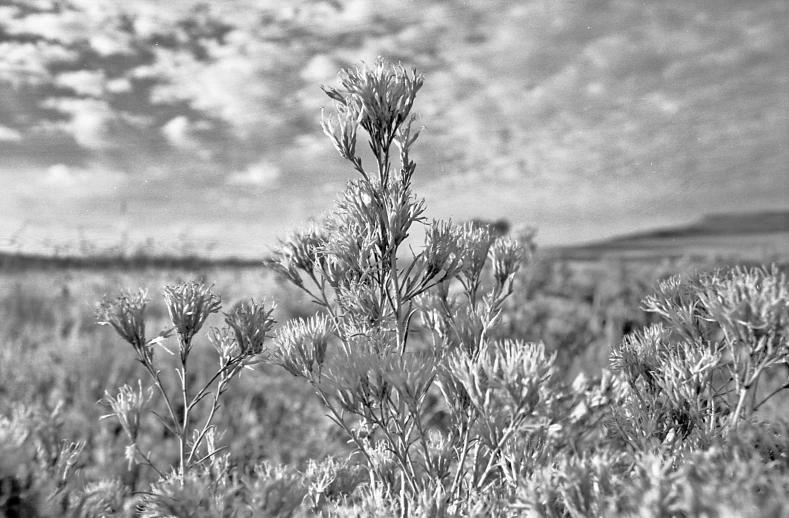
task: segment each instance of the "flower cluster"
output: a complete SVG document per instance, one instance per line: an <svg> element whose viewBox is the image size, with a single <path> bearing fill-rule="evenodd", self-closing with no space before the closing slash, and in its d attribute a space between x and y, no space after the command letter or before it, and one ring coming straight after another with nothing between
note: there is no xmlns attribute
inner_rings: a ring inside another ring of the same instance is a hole
<svg viewBox="0 0 789 518"><path fill-rule="evenodd" d="M318 375L324 363L328 339L330 324L326 316L320 315L305 320L301 319L291 320L278 330L276 337L277 348L274 353L274 362L280 365L295 376L302 376L308 379L312 378L317 363Z"/></svg>
<svg viewBox="0 0 789 518"><path fill-rule="evenodd" d="M97 324L102 325L109 325L125 340L132 345L140 361L144 363L151 363L153 356L153 345L146 340L144 314L146 306L149 301L146 290L141 289L136 293L127 291L118 296L114 301L105 300L99 305L96 316Z"/></svg>
<svg viewBox="0 0 789 518"><path fill-rule="evenodd" d="M210 314L218 312L221 307L220 298L211 292L210 288L201 283L193 282L188 282L177 286L167 286L164 290L164 296L169 315L178 334L181 357L186 358L191 347L192 339L202 327Z"/></svg>
<svg viewBox="0 0 789 518"><path fill-rule="evenodd" d="M412 118L408 120L417 93L424 83L424 76L413 71L409 74L402 66L393 66L380 58L370 67L365 66L347 69L341 73L342 90L326 87L322 88L334 102L337 113L337 122L331 117L323 117L321 125L342 157L352 162L366 180L370 178L362 167L361 160L356 154L356 143L358 127L362 127L369 135L371 148L378 161L379 185L387 185L389 177L388 157L390 144L395 140L401 149L406 171L410 170L407 150L417 138L419 132L411 133Z"/></svg>
<svg viewBox="0 0 789 518"><path fill-rule="evenodd" d="M263 351L265 339L275 323L271 315L274 308L266 309L263 305L259 305L253 300L249 302L243 302L235 306L231 312L225 315L225 322L232 330L241 356L253 356L260 355Z"/></svg>

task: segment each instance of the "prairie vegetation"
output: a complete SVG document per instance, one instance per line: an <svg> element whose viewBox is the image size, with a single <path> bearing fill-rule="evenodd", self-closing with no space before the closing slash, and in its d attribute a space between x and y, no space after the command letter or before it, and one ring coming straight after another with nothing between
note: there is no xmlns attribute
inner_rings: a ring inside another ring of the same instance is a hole
<svg viewBox="0 0 789 518"><path fill-rule="evenodd" d="M580 263L541 256L530 232L507 233L483 222L456 223L426 219L426 204L412 191L411 178L418 170L409 153L418 136L411 111L423 77L382 61L343 72L341 88L326 88L336 113L323 119L323 129L356 174L322 223L292 232L265 262L268 270L134 270L97 274L84 269L4 274L0 280L0 509L7 516L575 516L785 516L789 511L785 393L789 352L789 293L784 264L764 266L685 261ZM355 147L361 131L368 136L370 153L361 159ZM423 247L406 246L419 228L425 229Z"/></svg>

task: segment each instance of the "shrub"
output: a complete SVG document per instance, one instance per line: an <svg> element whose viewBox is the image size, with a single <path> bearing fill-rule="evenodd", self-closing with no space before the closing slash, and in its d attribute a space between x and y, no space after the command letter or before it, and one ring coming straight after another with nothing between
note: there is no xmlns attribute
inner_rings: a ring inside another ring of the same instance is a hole
<svg viewBox="0 0 789 518"><path fill-rule="evenodd" d="M160 476L149 490L132 496L115 480L92 483L61 500L81 514L137 513L142 516L523 516L781 516L789 510L786 426L780 419L760 420L759 409L789 387L777 374L789 360L789 286L779 270L733 268L663 281L642 305L653 323L613 343L609 367L596 376L567 377L568 357L560 365L544 345L511 337L518 325L501 326L520 271L529 265L533 246L530 233L513 239L480 222L463 224L426 219L424 202L411 191L416 167L410 155L419 133L412 110L424 76L381 60L341 72L341 89L324 88L337 110L321 123L342 158L358 172L322 223L292 233L265 263L315 302L318 313L288 320L276 331L271 351L265 345L274 324L271 309L246 301L225 314L226 327L209 332L220 365L206 382L195 385L189 361L195 336L220 306L219 298L200 282L164 288L172 327L149 340L145 326L146 292L126 293L99 306L99 322L111 326L128 342L153 384L150 390L127 385L104 398L128 440L128 466L147 465ZM350 459L318 458L302 469L265 463L253 467L232 465L220 446L222 433L212 425L220 399L241 370L261 361L274 364L312 388L331 419L353 447ZM169 468L157 466L139 440L143 411L156 393L166 412L155 416L178 441L178 462ZM40 492L25 473L0 474L11 496L36 502ZM157 346L175 355L176 382L164 383ZM356 150L360 129L367 134L372 166L365 165ZM637 291L624 290L609 297L619 302L614 313L631 312L626 303ZM408 239L421 227L425 244L415 252ZM178 346L171 352L164 341L175 333ZM79 449L74 445L61 458L72 459ZM202 401L209 403L198 420Z"/></svg>
<svg viewBox="0 0 789 518"><path fill-rule="evenodd" d="M501 314L502 303L513 292L513 278L524 258L523 246L514 239L497 236L488 226L425 220L424 202L412 193L412 178L417 168L409 154L420 132L413 127L412 107L424 77L381 60L372 65L345 70L341 75L342 89L324 88L338 113L323 119L322 127L340 154L362 177L351 182L322 226L295 233L277 251L267 264L306 292L325 312L310 319L289 323L277 333L274 361L312 385L338 426L345 431L367 463L371 489L398 500L400 509L417 508L426 497L442 508L456 506L473 494L497 485L502 477L500 465L506 446L537 423L538 410L548 391L552 360L539 345L488 339ZM432 409L428 396L439 388L452 425L444 429L427 425ZM374 169L366 169L356 151L358 129L366 131ZM416 254L403 245L418 224L424 226L424 247ZM417 318L429 329L431 347L413 343ZM400 165L390 163L396 146Z"/></svg>
<svg viewBox="0 0 789 518"><path fill-rule="evenodd" d="M789 288L784 275L775 270L737 267L699 275L687 281L674 277L659 284L657 292L644 300L645 309L661 316L664 321L627 337L613 350L612 365L628 381L629 393L617 424L625 440L630 443L656 440L660 443L684 448L710 445L721 432L734 428L789 385L783 383L765 395L759 392L760 383L777 369L784 369L789 356Z"/></svg>

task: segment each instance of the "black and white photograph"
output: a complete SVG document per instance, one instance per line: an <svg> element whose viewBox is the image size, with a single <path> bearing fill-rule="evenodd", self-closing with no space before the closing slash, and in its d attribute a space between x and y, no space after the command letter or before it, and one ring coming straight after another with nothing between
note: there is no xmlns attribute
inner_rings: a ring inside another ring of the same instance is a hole
<svg viewBox="0 0 789 518"><path fill-rule="evenodd" d="M274 518L398 518L789 517L789 3L785 0L0 0L0 518Z"/></svg>

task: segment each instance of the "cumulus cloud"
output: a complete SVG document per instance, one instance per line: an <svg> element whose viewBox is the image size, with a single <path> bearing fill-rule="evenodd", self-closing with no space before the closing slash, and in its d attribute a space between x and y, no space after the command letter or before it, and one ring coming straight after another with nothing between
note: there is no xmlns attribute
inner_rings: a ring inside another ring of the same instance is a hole
<svg viewBox="0 0 789 518"><path fill-rule="evenodd" d="M262 160L248 166L245 170L231 174L227 179L227 183L233 185L241 185L265 187L270 187L277 184L281 175L281 170L266 160Z"/></svg>
<svg viewBox="0 0 789 518"><path fill-rule="evenodd" d="M0 142L19 142L22 138L22 134L17 130L4 126L0 125Z"/></svg>
<svg viewBox="0 0 789 518"><path fill-rule="evenodd" d="M179 116L172 119L162 127L162 132L171 144L176 147L187 148L194 146L194 141L190 133L190 123L188 117L184 116Z"/></svg>
<svg viewBox="0 0 789 518"><path fill-rule="evenodd" d="M58 98L47 100L44 105L70 115L71 119L69 122L62 124L62 128L72 134L77 143L86 148L99 150L114 146L110 134L112 127L115 122L115 113L106 101L91 99Z"/></svg>
<svg viewBox="0 0 789 518"><path fill-rule="evenodd" d="M57 62L68 63L76 61L78 57L77 53L60 45L41 41L33 42L0 41L0 81L6 82L16 89L24 85L38 85L47 83L52 79L49 70L50 65Z"/></svg>
<svg viewBox="0 0 789 518"><path fill-rule="evenodd" d="M8 31L13 35L28 34L37 35L68 45L84 40L87 34L90 34L90 18L75 10L64 10L60 12L50 12L34 13L26 16L11 19L8 23Z"/></svg>
<svg viewBox="0 0 789 518"><path fill-rule="evenodd" d="M42 191L40 196L47 197L47 193L57 197L65 193L71 196L87 197L110 192L116 189L124 183L124 175L97 165L91 165L87 167L83 167L59 163L55 163L43 170L36 171L33 175L37 178L36 184Z"/></svg>
<svg viewBox="0 0 789 518"><path fill-rule="evenodd" d="M153 118L145 115L128 113L116 110L107 100L88 98L61 97L48 99L42 102L42 106L59 111L65 115L69 116L68 120L50 122L45 125L49 130L58 129L72 136L76 143L87 150L98 151L121 148L131 151L140 142L134 140L141 130L149 128L153 122Z"/></svg>
<svg viewBox="0 0 789 518"><path fill-rule="evenodd" d="M107 81L105 85L107 91L114 94L128 93L128 92L132 91L132 86L131 82L128 78L124 77L116 78Z"/></svg>
<svg viewBox="0 0 789 518"><path fill-rule="evenodd" d="M182 115L173 118L164 125L161 129L162 133L170 144L177 149L196 152L201 159L206 160L212 158L212 151L202 143L198 132L211 130L211 125L206 121L200 121L194 122L187 116Z"/></svg>
<svg viewBox="0 0 789 518"><path fill-rule="evenodd" d="M238 137L245 138L254 133L273 129L281 119L283 106L294 86L288 79L282 54L275 44L263 42L248 42L242 48L213 48L213 60L207 64L179 50L163 49L156 50L156 62L152 65L138 68L134 73L138 77L160 80L151 95L152 102L162 104L189 103L191 108L222 119L235 131ZM282 68L278 62L281 58Z"/></svg>
<svg viewBox="0 0 789 518"><path fill-rule="evenodd" d="M100 33L92 36L89 39L90 46L98 53L103 56L108 56L118 54L133 54L130 37L116 33Z"/></svg>
<svg viewBox="0 0 789 518"><path fill-rule="evenodd" d="M19 8L14 6L0 6L0 25L7 25L12 24L19 12Z"/></svg>
<svg viewBox="0 0 789 518"><path fill-rule="evenodd" d="M336 62L332 57L325 54L317 54L310 59L302 70L300 75L307 83L314 84L324 83L327 81L336 77L339 68Z"/></svg>
<svg viewBox="0 0 789 518"><path fill-rule="evenodd" d="M54 164L48 168L45 175L41 179L41 183L48 185L66 187L72 186L80 182L81 173L64 164Z"/></svg>
<svg viewBox="0 0 789 518"><path fill-rule="evenodd" d="M55 80L56 85L70 88L80 95L85 95L99 98L105 90L105 73L101 70L76 70L78 71L65 72L58 75Z"/></svg>
<svg viewBox="0 0 789 518"><path fill-rule="evenodd" d="M362 0L349 0L343 7L343 20L348 23L352 23L361 24L369 22L374 13L373 3Z"/></svg>

